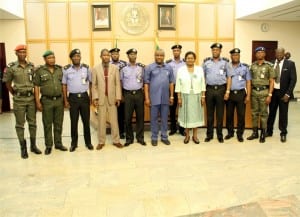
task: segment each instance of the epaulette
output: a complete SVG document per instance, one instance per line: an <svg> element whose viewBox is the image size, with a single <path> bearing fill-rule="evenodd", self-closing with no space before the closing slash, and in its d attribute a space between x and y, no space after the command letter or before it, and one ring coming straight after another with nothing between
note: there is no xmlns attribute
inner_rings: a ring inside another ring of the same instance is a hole
<svg viewBox="0 0 300 217"><path fill-rule="evenodd" d="M118 61L123 64L127 64L127 62L123 60Z"/></svg>
<svg viewBox="0 0 300 217"><path fill-rule="evenodd" d="M271 66L274 66L274 64L268 61L265 61L265 63Z"/></svg>
<svg viewBox="0 0 300 217"><path fill-rule="evenodd" d="M64 68L63 66L64 70L66 70L71 67L71 64L67 64L69 65L65 65Z"/></svg>
<svg viewBox="0 0 300 217"><path fill-rule="evenodd" d="M249 65L245 63L242 63L240 64L246 67L249 68Z"/></svg>
<svg viewBox="0 0 300 217"><path fill-rule="evenodd" d="M211 57L208 57L203 60L204 63L209 60L213 60L212 59Z"/></svg>
<svg viewBox="0 0 300 217"><path fill-rule="evenodd" d="M34 67L34 64L32 62L28 62L28 65L32 65L30 66Z"/></svg>
<svg viewBox="0 0 300 217"><path fill-rule="evenodd" d="M145 67L145 65L141 63L137 63L137 65L143 68Z"/></svg>
<svg viewBox="0 0 300 217"><path fill-rule="evenodd" d="M9 68L15 65L15 62L10 62L12 63L7 64L7 68Z"/></svg>
<svg viewBox="0 0 300 217"><path fill-rule="evenodd" d="M224 57L221 58L221 59L227 62L229 62L229 59Z"/></svg>
<svg viewBox="0 0 300 217"><path fill-rule="evenodd" d="M43 65L38 65L34 67L34 71L36 71L40 69Z"/></svg>
<svg viewBox="0 0 300 217"><path fill-rule="evenodd" d="M88 69L89 67L90 66L84 63L82 63L82 66Z"/></svg>
<svg viewBox="0 0 300 217"><path fill-rule="evenodd" d="M126 64L120 64L119 67L119 71L120 71L126 66L128 65Z"/></svg>
<svg viewBox="0 0 300 217"><path fill-rule="evenodd" d="M62 68L62 66L57 64L55 64L56 67L61 68Z"/></svg>
<svg viewBox="0 0 300 217"><path fill-rule="evenodd" d="M171 60L173 59L170 59L165 61L167 64L173 61Z"/></svg>

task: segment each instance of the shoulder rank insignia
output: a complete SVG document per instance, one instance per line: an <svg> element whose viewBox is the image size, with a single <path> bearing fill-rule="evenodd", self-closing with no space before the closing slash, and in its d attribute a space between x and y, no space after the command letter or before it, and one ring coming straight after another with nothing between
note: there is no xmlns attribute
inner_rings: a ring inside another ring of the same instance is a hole
<svg viewBox="0 0 300 217"><path fill-rule="evenodd" d="M203 62L206 63L204 62L208 61L213 59L210 57L208 57L204 59Z"/></svg>
<svg viewBox="0 0 300 217"><path fill-rule="evenodd" d="M224 57L221 58L221 59L227 62L229 62L229 59Z"/></svg>
<svg viewBox="0 0 300 217"><path fill-rule="evenodd" d="M81 65L86 68L88 69L89 67L90 66L84 63L81 64Z"/></svg>
<svg viewBox="0 0 300 217"><path fill-rule="evenodd" d="M126 66L127 62L123 60L118 61L121 63L119 64L125 64Z"/></svg>
<svg viewBox="0 0 300 217"><path fill-rule="evenodd" d="M242 63L240 64L246 67L249 68L249 65L245 63Z"/></svg>
<svg viewBox="0 0 300 217"><path fill-rule="evenodd" d="M65 65L64 68L63 66L64 70L66 70L71 67L71 64L67 64L69 65Z"/></svg>
<svg viewBox="0 0 300 217"><path fill-rule="evenodd" d="M56 67L61 68L62 68L62 66L57 64L55 64Z"/></svg>
<svg viewBox="0 0 300 217"><path fill-rule="evenodd" d="M173 59L170 59L165 61L167 64L173 61L171 60Z"/></svg>
<svg viewBox="0 0 300 217"><path fill-rule="evenodd" d="M143 68L145 67L145 65L141 63L137 63L137 65Z"/></svg>
<svg viewBox="0 0 300 217"><path fill-rule="evenodd" d="M7 64L7 68L9 68L15 65L15 62L10 62L12 63Z"/></svg>
<svg viewBox="0 0 300 217"><path fill-rule="evenodd" d="M271 66L275 65L274 64L268 61L265 61L265 63Z"/></svg>

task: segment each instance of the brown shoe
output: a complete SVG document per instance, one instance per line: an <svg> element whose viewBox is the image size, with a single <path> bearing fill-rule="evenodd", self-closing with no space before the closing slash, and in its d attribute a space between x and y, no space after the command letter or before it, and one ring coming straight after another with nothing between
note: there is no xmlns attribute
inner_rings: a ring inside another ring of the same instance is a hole
<svg viewBox="0 0 300 217"><path fill-rule="evenodd" d="M96 148L98 150L102 149L104 146L104 144L98 144Z"/></svg>
<svg viewBox="0 0 300 217"><path fill-rule="evenodd" d="M123 145L120 143L114 143L112 144L118 148L123 148Z"/></svg>

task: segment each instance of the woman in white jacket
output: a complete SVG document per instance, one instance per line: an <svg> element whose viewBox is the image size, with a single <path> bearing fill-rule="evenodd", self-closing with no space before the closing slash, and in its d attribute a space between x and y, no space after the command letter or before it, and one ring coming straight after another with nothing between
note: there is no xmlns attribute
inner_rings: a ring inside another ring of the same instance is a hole
<svg viewBox="0 0 300 217"><path fill-rule="evenodd" d="M204 125L204 117L203 106L205 102L205 81L203 69L199 66L195 66L196 55L193 51L188 51L185 55L185 59L186 65L181 67L177 72L176 87L175 91L178 95L178 102L179 108L178 119L180 126L185 128L185 135L184 143L187 144L190 139L189 133L191 128L193 129L193 134L192 139L196 145L200 143L197 137L197 128Z"/></svg>

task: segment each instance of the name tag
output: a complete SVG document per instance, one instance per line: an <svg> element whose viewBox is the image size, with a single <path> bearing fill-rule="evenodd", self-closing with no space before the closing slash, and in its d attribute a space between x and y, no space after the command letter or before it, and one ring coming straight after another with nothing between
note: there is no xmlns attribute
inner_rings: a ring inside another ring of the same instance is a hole
<svg viewBox="0 0 300 217"><path fill-rule="evenodd" d="M265 75L263 74L260 75L261 78L265 78Z"/></svg>
<svg viewBox="0 0 300 217"><path fill-rule="evenodd" d="M224 74L224 70L222 69L219 70L220 75L223 75Z"/></svg>
<svg viewBox="0 0 300 217"><path fill-rule="evenodd" d="M239 81L244 80L242 76L240 75L239 74L238 79Z"/></svg>

